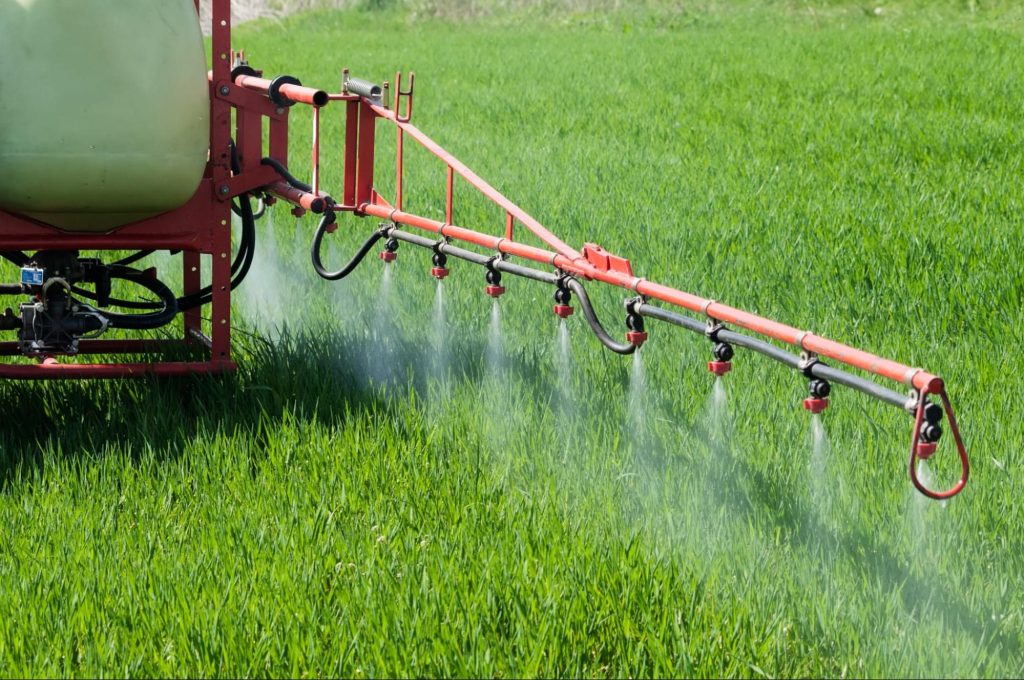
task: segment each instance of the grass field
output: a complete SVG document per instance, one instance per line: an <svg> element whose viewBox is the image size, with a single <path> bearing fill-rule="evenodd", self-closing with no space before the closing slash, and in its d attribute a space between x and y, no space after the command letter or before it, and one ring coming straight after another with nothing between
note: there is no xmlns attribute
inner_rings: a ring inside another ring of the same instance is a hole
<svg viewBox="0 0 1024 680"><path fill-rule="evenodd" d="M854 2L708 4L684 11L651 2L640 12L510 12L497 17L413 20L408 9L303 14L239 27L234 41L258 67L335 89L341 67L383 81L398 68L417 71L416 123L570 243L597 242L630 258L639 273L945 376L975 463L969 488L945 507L919 498L905 475L910 419L859 394L838 390L824 419L830 448L812 446L801 377L742 351L726 381L726 408L714 407L705 340L653 324L642 358L644 391L631 361L603 351L579 317L570 318L572 371L561 364L549 289L514 279L501 303L502 345L488 344L491 307L480 270L454 262L443 293L447 324L438 324L428 255L405 248L386 280L376 258L340 284L318 280L307 262L312 223L279 209L263 222L256 270L237 298L239 374L231 378L98 384L0 384L7 425L0 432L0 672L4 675L124 675L1019 676L1024 673L1024 508L1020 495L1024 410L1018 395L1024 315L1022 311L1024 21L1013 4L886 3L881 14ZM411 153L406 205L432 217L443 215L443 168ZM500 217L460 190L456 222L500 230ZM355 248L373 224L348 219L331 239L335 261ZM308 121L295 121L293 169L307 168ZM618 329L620 292L593 292L604 317ZM392 135L382 130L381 189L388 194ZM934 472L945 483L955 474L948 440ZM335 152L325 181L338 186L341 156Z"/></svg>

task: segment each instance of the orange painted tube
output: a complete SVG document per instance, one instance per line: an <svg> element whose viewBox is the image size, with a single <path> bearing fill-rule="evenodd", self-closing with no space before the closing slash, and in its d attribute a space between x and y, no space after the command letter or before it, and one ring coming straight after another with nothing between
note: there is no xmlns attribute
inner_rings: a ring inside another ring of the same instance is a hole
<svg viewBox="0 0 1024 680"><path fill-rule="evenodd" d="M291 101L318 107L326 105L330 99L325 91L294 84L286 83L279 86L278 90L282 96ZM241 75L235 79L235 84L246 89L265 94L269 96L273 81L253 76Z"/></svg>
<svg viewBox="0 0 1024 680"><path fill-rule="evenodd" d="M323 198L314 194L300 190L282 181L278 181L264 187L266 190L280 198L304 209L318 214L324 212L326 204Z"/></svg>

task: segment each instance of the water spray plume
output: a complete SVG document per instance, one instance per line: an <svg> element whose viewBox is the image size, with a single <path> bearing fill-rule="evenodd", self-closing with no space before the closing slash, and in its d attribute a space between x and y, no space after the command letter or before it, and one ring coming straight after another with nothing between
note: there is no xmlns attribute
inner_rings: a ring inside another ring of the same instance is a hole
<svg viewBox="0 0 1024 680"><path fill-rule="evenodd" d="M728 395L723 378L717 377L713 381L712 391L708 399L708 403L706 408L707 428L709 443L716 454L724 453L727 448L728 440L731 433L731 428L729 420Z"/></svg>
<svg viewBox="0 0 1024 680"><path fill-rule="evenodd" d="M833 481L830 474L831 467L829 458L831 451L830 443L821 413L811 413L811 438L812 450L809 465L811 499L815 510L822 522L827 525L832 513L832 487Z"/></svg>
<svg viewBox="0 0 1024 680"><path fill-rule="evenodd" d="M632 366L630 375L629 398L629 418L637 440L642 444L646 441L647 430L646 415L647 385L645 369L641 351L636 351L633 355Z"/></svg>
<svg viewBox="0 0 1024 680"><path fill-rule="evenodd" d="M439 382L445 382L449 367L449 337L446 313L444 284L438 279L435 292L433 310L434 365L435 375Z"/></svg>
<svg viewBox="0 0 1024 680"><path fill-rule="evenodd" d="M500 373L504 366L505 353L504 346L504 340L501 323L501 312L499 303L496 298L492 303L488 336L487 359L490 371L496 374Z"/></svg>

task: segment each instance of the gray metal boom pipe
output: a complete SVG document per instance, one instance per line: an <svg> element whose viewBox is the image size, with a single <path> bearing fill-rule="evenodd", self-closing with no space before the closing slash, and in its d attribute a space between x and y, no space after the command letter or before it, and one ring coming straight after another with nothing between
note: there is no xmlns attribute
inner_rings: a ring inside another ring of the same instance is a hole
<svg viewBox="0 0 1024 680"><path fill-rule="evenodd" d="M813 377L849 387L900 409L913 415L917 404L916 399L879 385L871 381L816 361L806 371ZM796 370L801 370L801 358L767 342L723 328L714 333L714 339L755 351ZM707 324L696 319L644 303L639 303L633 307L637 313L643 316L667 322L697 333L707 335L708 328Z"/></svg>

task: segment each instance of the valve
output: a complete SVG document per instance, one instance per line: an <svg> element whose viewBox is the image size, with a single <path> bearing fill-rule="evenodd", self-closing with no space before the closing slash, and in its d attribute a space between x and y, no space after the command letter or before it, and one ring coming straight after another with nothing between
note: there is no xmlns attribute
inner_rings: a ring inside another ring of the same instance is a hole
<svg viewBox="0 0 1024 680"><path fill-rule="evenodd" d="M503 295L506 291L505 287L501 286L501 273L497 270L493 268L493 262L488 264L488 269L486 275L486 279L487 285L485 289L486 294L496 299Z"/></svg>
<svg viewBox="0 0 1024 680"><path fill-rule="evenodd" d="M397 258L397 252L399 245L398 239L390 238L385 242L385 250L379 254L381 260L382 260L386 263L394 262Z"/></svg>
<svg viewBox="0 0 1024 680"><path fill-rule="evenodd" d="M553 308L554 313L561 318L564 319L572 315L575 309L570 305L571 299L571 292L564 286L564 282L560 280L553 297L556 303Z"/></svg>
<svg viewBox="0 0 1024 680"><path fill-rule="evenodd" d="M732 347L729 343L718 341L715 345L712 352L714 359L708 363L708 370L720 378L731 370L731 360L734 355L734 351Z"/></svg>
<svg viewBox="0 0 1024 680"><path fill-rule="evenodd" d="M803 404L805 409L809 411L813 414L819 414L829 407L829 396L832 388L827 380L812 378L809 383L809 390L810 396L804 400Z"/></svg>
<svg viewBox="0 0 1024 680"><path fill-rule="evenodd" d="M443 253L439 252L435 252L433 256L433 267L431 270L431 274L436 280L440 281L449 275L450 271L446 268L447 262L447 256Z"/></svg>
<svg viewBox="0 0 1024 680"><path fill-rule="evenodd" d="M628 342L639 348L647 341L648 335L645 329L643 317L637 312L635 306L637 302L643 302L642 298L634 298L626 301L625 305L627 313L626 318L626 325L628 329L626 336Z"/></svg>

